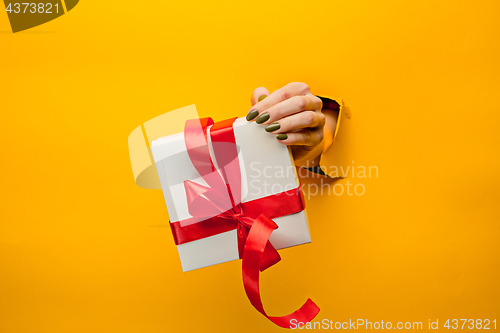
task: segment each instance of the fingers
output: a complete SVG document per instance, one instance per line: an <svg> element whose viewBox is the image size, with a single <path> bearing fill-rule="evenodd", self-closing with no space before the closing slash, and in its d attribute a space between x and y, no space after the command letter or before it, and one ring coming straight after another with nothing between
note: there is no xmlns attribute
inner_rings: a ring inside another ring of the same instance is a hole
<svg viewBox="0 0 500 333"><path fill-rule="evenodd" d="M293 82L277 90L272 93L264 100L259 103L256 109L261 110L265 110L279 103L291 98L295 96L305 95L305 94L309 93L309 87L305 83Z"/></svg>
<svg viewBox="0 0 500 333"><path fill-rule="evenodd" d="M266 126L265 130L273 134L286 133L306 128L323 128L326 120L326 118L324 114L320 112L310 111L304 111L281 119Z"/></svg>
<svg viewBox="0 0 500 333"><path fill-rule="evenodd" d="M311 154L315 147L319 146L323 139L324 134L323 131L325 125L326 119L325 115L321 112L322 108L322 103L321 99L311 94L309 87L305 83L294 82L283 87L270 94L268 90L262 87L255 89L252 95L251 101L253 106L247 116L248 121L254 120L259 124L265 125L266 131L276 135L276 139L283 145L302 146L301 150L303 154Z"/></svg>
<svg viewBox="0 0 500 333"><path fill-rule="evenodd" d="M268 90L267 89L263 87L260 87L255 89L251 97L251 102L252 106L259 102L270 94Z"/></svg>
<svg viewBox="0 0 500 333"><path fill-rule="evenodd" d="M286 145L296 145L309 146L314 147L320 144L323 139L323 129L311 129L297 132L287 133L278 134L277 137L279 143Z"/></svg>
<svg viewBox="0 0 500 333"><path fill-rule="evenodd" d="M254 93L252 96L252 103L257 101L249 112L247 119L252 120L258 115L264 112L264 111L277 104L293 97L303 95L310 94L309 86L304 83L297 82L293 82L277 90L270 94L267 90L267 97L258 102L258 98L263 95L257 96L260 92Z"/></svg>
<svg viewBox="0 0 500 333"><path fill-rule="evenodd" d="M320 111L322 106L321 100L317 97L311 94L303 96L295 96L275 105L261 113L259 115L256 119L257 123L265 125L279 120L285 117L305 111Z"/></svg>

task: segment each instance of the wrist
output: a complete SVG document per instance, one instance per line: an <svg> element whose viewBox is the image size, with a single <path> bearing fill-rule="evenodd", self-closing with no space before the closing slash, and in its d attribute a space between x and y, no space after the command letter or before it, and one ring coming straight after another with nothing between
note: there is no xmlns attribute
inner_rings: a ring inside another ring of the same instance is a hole
<svg viewBox="0 0 500 333"><path fill-rule="evenodd" d="M303 167L308 168L318 166L320 163L321 155L323 151L323 146L321 144L316 146L311 150L303 157L297 158L297 155L303 155L305 146L292 146L292 152L295 158L295 165L298 167ZM300 149L300 153L293 152Z"/></svg>

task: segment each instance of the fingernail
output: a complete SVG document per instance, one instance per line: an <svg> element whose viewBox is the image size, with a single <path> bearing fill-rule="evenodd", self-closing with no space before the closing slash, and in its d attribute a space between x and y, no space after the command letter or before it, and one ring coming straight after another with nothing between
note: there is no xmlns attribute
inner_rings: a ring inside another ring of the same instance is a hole
<svg viewBox="0 0 500 333"><path fill-rule="evenodd" d="M252 110L247 114L246 119L248 121L250 121L254 119L258 114L259 113L258 110Z"/></svg>
<svg viewBox="0 0 500 333"><path fill-rule="evenodd" d="M260 124L266 122L270 117L269 113L266 112L262 114L258 117L257 116L256 123Z"/></svg>
<svg viewBox="0 0 500 333"><path fill-rule="evenodd" d="M272 132L277 130L280 129L280 124L278 123L274 123L267 125L265 128L266 131L268 132Z"/></svg>
<svg viewBox="0 0 500 333"><path fill-rule="evenodd" d="M258 98L258 102L259 102L266 98L268 96L264 95L262 95Z"/></svg>
<svg viewBox="0 0 500 333"><path fill-rule="evenodd" d="M286 140L288 138L287 134L279 134L275 137L279 140Z"/></svg>

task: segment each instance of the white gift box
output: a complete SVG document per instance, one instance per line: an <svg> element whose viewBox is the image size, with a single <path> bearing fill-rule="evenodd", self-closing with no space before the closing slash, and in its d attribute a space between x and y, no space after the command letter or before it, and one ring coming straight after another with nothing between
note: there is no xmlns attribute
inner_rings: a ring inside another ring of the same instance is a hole
<svg viewBox="0 0 500 333"><path fill-rule="evenodd" d="M299 182L290 149L277 141L274 135L265 132L262 126L253 122L249 123L245 118L239 118L232 124L239 153L238 157L241 171L241 197L243 203L297 188ZM186 150L183 133L179 133L154 140L151 145L152 150L171 223L188 219L192 217L189 213L185 189L183 184L186 179L206 186L206 184L194 167ZM237 229L187 243L177 245L183 271L187 271L228 261L239 259ZM301 212L272 219L280 227L271 234L269 241L276 249L280 249L311 242L306 211ZM216 160L212 157L216 165Z"/></svg>

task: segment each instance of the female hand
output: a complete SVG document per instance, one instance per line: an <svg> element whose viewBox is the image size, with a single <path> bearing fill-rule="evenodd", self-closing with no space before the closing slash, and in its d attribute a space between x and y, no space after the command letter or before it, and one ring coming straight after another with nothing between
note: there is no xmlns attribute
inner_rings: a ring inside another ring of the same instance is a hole
<svg viewBox="0 0 500 333"><path fill-rule="evenodd" d="M264 127L265 131L275 135L280 144L291 145L296 166L311 167L319 165L320 156L325 147L325 142L330 143L336 126L336 116L329 114L325 115L322 111L322 103L321 99L312 94L307 83L293 82L277 90L270 94L266 88L260 87L254 90L251 100L253 106L246 117L249 122L253 120Z"/></svg>

